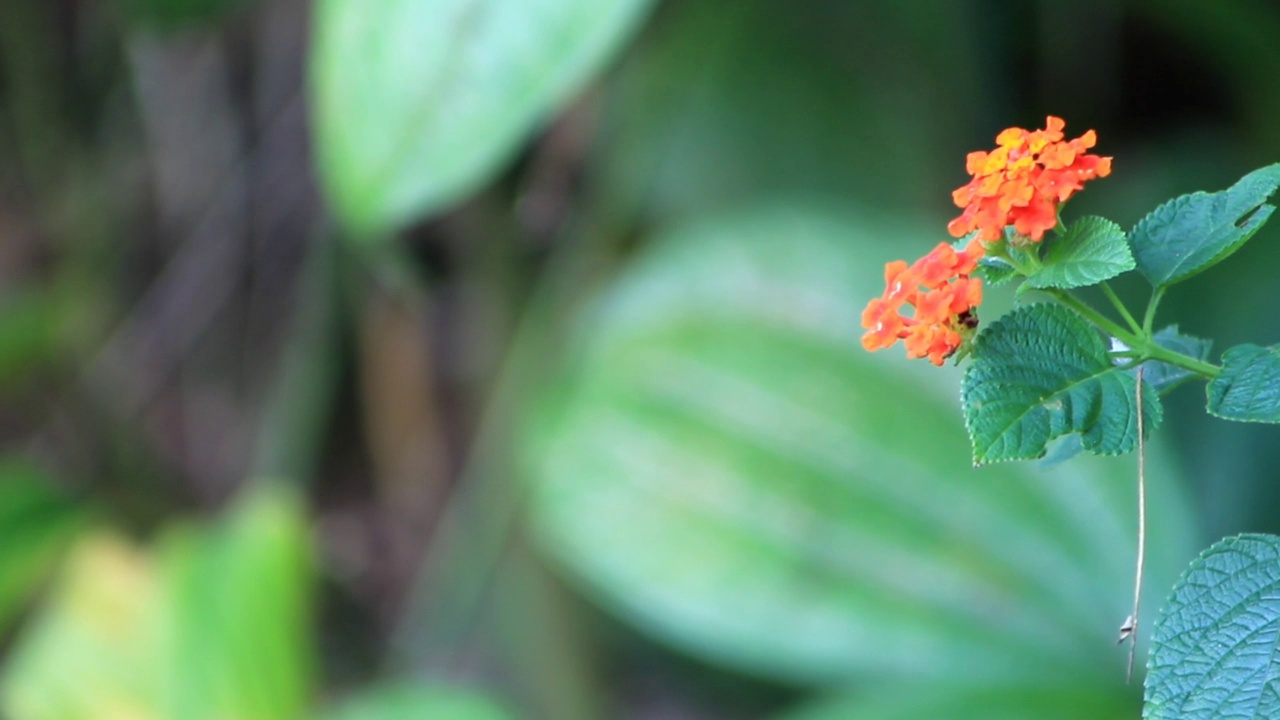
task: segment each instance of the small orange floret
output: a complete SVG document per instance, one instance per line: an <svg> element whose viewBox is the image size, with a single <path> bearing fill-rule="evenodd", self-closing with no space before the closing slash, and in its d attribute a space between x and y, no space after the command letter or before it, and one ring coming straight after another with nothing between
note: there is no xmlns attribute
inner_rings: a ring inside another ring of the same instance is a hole
<svg viewBox="0 0 1280 720"><path fill-rule="evenodd" d="M991 242L1000 239L1005 227L1013 226L1020 234L1038 243L1047 231L1057 225L1057 209L1089 180L1107 176L1111 169L1111 158L1088 154L1098 139L1093 129L1073 140L1063 141L1064 120L1049 116L1044 130L1006 129L996 137L997 148L990 153L979 151L968 154L965 170L973 177L969 183L953 192L953 200L963 213L948 224L948 230L954 237L961 237L977 230L980 241Z"/></svg>
<svg viewBox="0 0 1280 720"><path fill-rule="evenodd" d="M926 255L910 265L900 260L887 263L885 271L886 288L883 295L870 301L862 315L862 325L867 331L862 338L863 346L870 351L884 349L903 339L910 358L927 358L934 364L939 366L959 348L977 325L975 309L982 299L981 279L969 277L986 251L981 242L974 240L958 253L949 243L941 243ZM914 311L909 318L901 309L909 304Z"/></svg>

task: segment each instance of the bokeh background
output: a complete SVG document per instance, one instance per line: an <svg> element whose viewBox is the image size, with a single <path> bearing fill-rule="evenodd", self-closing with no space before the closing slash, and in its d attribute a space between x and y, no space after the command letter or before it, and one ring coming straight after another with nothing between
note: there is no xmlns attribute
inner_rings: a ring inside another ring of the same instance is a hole
<svg viewBox="0 0 1280 720"><path fill-rule="evenodd" d="M860 350L858 316L888 260L918 257L943 238L968 151L990 147L998 130L1064 116L1069 137L1095 128L1115 171L1072 202L1068 214L1101 213L1127 227L1173 194L1221 188L1280 155L1280 6L1265 0L884 1L766 0L9 0L0 4L0 716L15 720L380 718L634 720L1137 717L1141 686L1127 686L1115 632L1128 610L1134 552L1134 457L972 469L957 402L959 372ZM1207 419L1198 387L1174 391L1152 453L1152 528L1145 616L1152 617L1180 568L1214 538L1243 531L1280 531L1277 430ZM1224 346L1280 338L1278 231L1270 227L1219 269L1176 287L1160 318ZM1148 289L1126 277L1117 288L1137 306ZM993 290L982 310L992 318L1013 300Z"/></svg>

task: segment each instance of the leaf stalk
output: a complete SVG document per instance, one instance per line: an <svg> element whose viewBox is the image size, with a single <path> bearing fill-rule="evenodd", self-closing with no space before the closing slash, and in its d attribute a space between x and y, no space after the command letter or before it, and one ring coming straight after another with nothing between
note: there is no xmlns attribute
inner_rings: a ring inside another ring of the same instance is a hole
<svg viewBox="0 0 1280 720"><path fill-rule="evenodd" d="M1124 343L1131 351L1137 351L1139 359L1143 361L1154 359L1189 371L1206 379L1212 380L1220 374L1221 370L1219 366L1198 359L1163 347L1155 342L1150 331L1146 326L1150 324L1154 315L1153 309L1162 293L1158 290L1149 305L1143 328L1135 331L1130 331L1106 317L1090 306L1065 291L1056 289L1048 291L1050 295L1063 304L1079 313L1102 331Z"/></svg>

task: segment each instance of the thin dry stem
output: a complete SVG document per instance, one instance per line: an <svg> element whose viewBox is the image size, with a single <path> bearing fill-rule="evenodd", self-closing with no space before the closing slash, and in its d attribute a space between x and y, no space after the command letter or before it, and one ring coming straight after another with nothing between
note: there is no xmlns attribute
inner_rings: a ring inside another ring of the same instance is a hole
<svg viewBox="0 0 1280 720"><path fill-rule="evenodd" d="M1126 630L1130 641L1126 681L1131 683L1135 656L1139 621L1139 609L1144 568L1146 523L1145 460L1144 422L1142 398L1143 368L1139 367L1136 374L1137 427L1138 439L1138 536L1134 594L1132 612L1122 629L1122 641Z"/></svg>

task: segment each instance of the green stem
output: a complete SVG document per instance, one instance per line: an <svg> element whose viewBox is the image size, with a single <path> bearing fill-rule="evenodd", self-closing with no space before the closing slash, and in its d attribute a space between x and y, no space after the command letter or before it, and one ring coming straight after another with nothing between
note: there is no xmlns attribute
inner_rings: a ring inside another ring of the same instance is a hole
<svg viewBox="0 0 1280 720"><path fill-rule="evenodd" d="M1137 334L1130 332L1081 301L1063 290L1052 290L1048 293L1063 304L1079 313L1104 332L1118 339L1130 348L1138 351L1140 360L1155 359L1192 372L1206 379L1216 378L1222 372L1220 367L1163 347L1154 342L1145 330Z"/></svg>
<svg viewBox="0 0 1280 720"><path fill-rule="evenodd" d="M1134 349L1145 350L1145 346L1149 344L1143 336L1135 334L1117 324L1089 306L1063 290L1054 289L1047 291L1058 301L1076 311L1105 332L1119 339L1129 347Z"/></svg>
<svg viewBox="0 0 1280 720"><path fill-rule="evenodd" d="M1158 287L1153 292L1152 296L1149 301L1145 313L1142 328L1143 333L1150 336L1152 332L1156 311L1165 291L1164 287Z"/></svg>
<svg viewBox="0 0 1280 720"><path fill-rule="evenodd" d="M1037 244L1032 244L1024 247L1018 248L1011 246L1011 253L1016 250L1018 254L1025 258L1028 262L1029 266L1029 270L1023 273L1028 277L1037 273L1044 267L1039 256L1039 250L1040 246Z"/></svg>
<svg viewBox="0 0 1280 720"><path fill-rule="evenodd" d="M1134 332L1144 332L1143 327L1139 325L1134 317L1106 281L1100 283L1100 287L1109 300ZM1145 334L1151 334L1147 331Z"/></svg>
<svg viewBox="0 0 1280 720"><path fill-rule="evenodd" d="M1207 379L1215 379L1221 372L1221 367L1168 349L1151 342L1145 349L1145 353L1149 358L1159 360L1195 373Z"/></svg>
<svg viewBox="0 0 1280 720"><path fill-rule="evenodd" d="M1005 252L994 256L1004 259L1020 275L1024 278L1029 277L1035 273L1037 268L1022 262L1020 258L1024 258L1030 261L1031 259L1028 255L1012 245L1005 245ZM1036 265L1037 263L1031 261L1031 265Z"/></svg>

